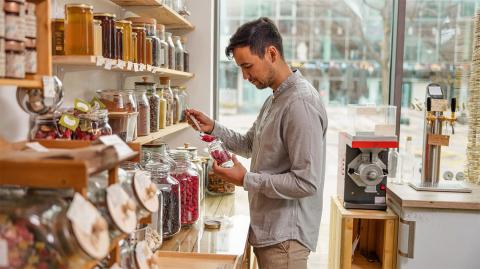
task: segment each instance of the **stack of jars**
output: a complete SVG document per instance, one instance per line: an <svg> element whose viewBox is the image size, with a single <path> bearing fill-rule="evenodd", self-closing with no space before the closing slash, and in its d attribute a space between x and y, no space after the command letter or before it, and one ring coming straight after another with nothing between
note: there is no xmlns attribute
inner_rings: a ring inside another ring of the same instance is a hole
<svg viewBox="0 0 480 269"><path fill-rule="evenodd" d="M14 1L5 1L3 8L0 12L0 77L16 78L18 79L25 78L25 74L37 74L37 68L36 35L36 18L35 11L36 5L32 3L20 0Z"/></svg>

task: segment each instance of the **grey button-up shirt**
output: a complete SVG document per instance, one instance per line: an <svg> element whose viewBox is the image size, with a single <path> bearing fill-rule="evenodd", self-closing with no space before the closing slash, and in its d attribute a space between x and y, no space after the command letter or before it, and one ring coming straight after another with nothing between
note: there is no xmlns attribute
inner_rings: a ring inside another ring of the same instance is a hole
<svg viewBox="0 0 480 269"><path fill-rule="evenodd" d="M317 90L303 77L299 71L294 71L265 102L255 122L246 134L240 134L229 129L216 122L212 134L221 139L229 150L241 156L252 159L250 171L244 176L244 188L248 191L251 222L249 240L254 247L263 247L293 239L298 241L314 252L316 248L322 211L325 166L326 134L328 124L326 111Z"/></svg>

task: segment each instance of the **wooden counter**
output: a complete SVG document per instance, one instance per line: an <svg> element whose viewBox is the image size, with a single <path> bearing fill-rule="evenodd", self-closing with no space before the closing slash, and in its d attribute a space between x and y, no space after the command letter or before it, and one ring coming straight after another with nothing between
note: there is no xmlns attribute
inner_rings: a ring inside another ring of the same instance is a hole
<svg viewBox="0 0 480 269"><path fill-rule="evenodd" d="M464 185L472 189L472 193L435 192L417 191L406 184L403 185L389 184L387 190L387 195L389 200L394 199L401 207L424 208L451 209L480 210L480 185L473 184L465 182Z"/></svg>
<svg viewBox="0 0 480 269"><path fill-rule="evenodd" d="M250 222L248 214L248 201L246 192L241 189L237 188L236 193L231 195L221 196L207 196L202 203L203 213L202 211L198 223L189 228L184 228L175 236L169 240L165 240L161 248L156 254L160 256L162 260L162 264L170 264L167 268L186 268L190 269L199 268L249 268L250 258L250 247L247 239ZM203 219L211 217L216 217L222 219L222 225L220 229L216 230L212 230L204 229Z"/></svg>

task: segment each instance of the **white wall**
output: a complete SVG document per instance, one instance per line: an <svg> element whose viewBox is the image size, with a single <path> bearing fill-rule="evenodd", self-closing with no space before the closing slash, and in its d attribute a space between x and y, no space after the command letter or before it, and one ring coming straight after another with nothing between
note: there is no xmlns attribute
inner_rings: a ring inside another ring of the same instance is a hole
<svg viewBox="0 0 480 269"><path fill-rule="evenodd" d="M213 116L213 51L214 45L213 35L214 9L214 0L203 0L201 1L188 1L188 6L192 14L189 19L195 26L195 30L188 35L188 49L190 53L190 71L195 73L195 77L186 83L190 97L190 107L198 109ZM124 76L120 73L98 70L90 71L77 67L67 67L63 68L54 68L54 73L60 77L63 83L65 99L64 106L72 106L75 98L91 99L97 89L114 88L120 87ZM29 116L21 110L16 101L16 91L14 87L0 87L0 135L10 141L26 140L29 127ZM185 130L166 138L166 141L173 147L179 146L186 142L190 142L197 147L206 147L204 143L199 140L193 130ZM109 1L101 0L87 0L82 2L94 5L94 12L106 12L115 13L120 19L132 15ZM63 4L77 2L74 0L57 0L52 2L52 18L63 17ZM125 82L124 88L133 89L133 82L141 80L141 77L128 77Z"/></svg>

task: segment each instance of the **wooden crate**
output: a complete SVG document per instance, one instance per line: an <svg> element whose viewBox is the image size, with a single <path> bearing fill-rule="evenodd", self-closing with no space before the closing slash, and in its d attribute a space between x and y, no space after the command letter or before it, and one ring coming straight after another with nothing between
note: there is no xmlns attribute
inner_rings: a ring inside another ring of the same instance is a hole
<svg viewBox="0 0 480 269"><path fill-rule="evenodd" d="M338 197L332 197L330 216L330 222L329 255L328 268L333 269L359 269L372 268L391 269L396 267L397 232L398 218L391 210L384 211L374 210L348 210L344 208ZM359 238L355 251L352 256L353 245L356 238Z"/></svg>

